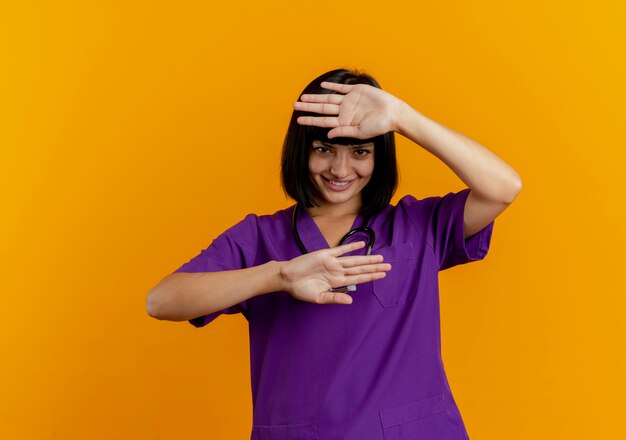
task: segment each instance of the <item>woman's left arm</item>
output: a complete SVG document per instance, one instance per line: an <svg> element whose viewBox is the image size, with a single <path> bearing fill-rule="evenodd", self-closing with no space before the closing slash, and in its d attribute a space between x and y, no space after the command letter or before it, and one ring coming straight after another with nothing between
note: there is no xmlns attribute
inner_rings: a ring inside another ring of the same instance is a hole
<svg viewBox="0 0 626 440"><path fill-rule="evenodd" d="M322 87L344 94L322 94L302 95L299 101L293 104L296 110L313 112L332 116L300 116L297 121L303 125L313 125L333 128L328 134L329 138L341 136L363 139L394 131L410 139L443 161L471 190L466 201L464 213L465 238L477 233L491 222L512 203L522 187L521 178L517 172L499 157L477 142L428 118L400 99L383 90L367 85L351 85L323 82Z"/></svg>
<svg viewBox="0 0 626 440"><path fill-rule="evenodd" d="M444 162L471 190L466 201L464 213L465 238L475 234L491 222L511 204L521 190L522 182L518 173L502 159L476 141L428 118L401 100L397 105L394 130L421 146Z"/></svg>

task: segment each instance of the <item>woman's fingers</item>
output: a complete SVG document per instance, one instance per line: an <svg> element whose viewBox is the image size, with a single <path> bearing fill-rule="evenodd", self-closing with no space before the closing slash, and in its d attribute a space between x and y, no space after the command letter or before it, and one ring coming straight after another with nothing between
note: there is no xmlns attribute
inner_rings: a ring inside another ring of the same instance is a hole
<svg viewBox="0 0 626 440"><path fill-rule="evenodd" d="M343 101L344 95L332 94L304 94L300 96L300 101L315 102L322 103L337 104L341 104Z"/></svg>
<svg viewBox="0 0 626 440"><path fill-rule="evenodd" d="M338 117L319 117L305 116L301 116L297 118L297 122L301 125L313 126L326 127L337 127L339 124Z"/></svg>
<svg viewBox="0 0 626 440"><path fill-rule="evenodd" d="M392 269L390 263L380 263L378 264L372 264L356 266L348 268L344 271L346 276L364 274L378 272L387 272Z"/></svg>
<svg viewBox="0 0 626 440"><path fill-rule="evenodd" d="M345 285L354 285L368 282L384 278L386 276L386 272L373 272L371 273L354 275L350 276L346 276L345 281Z"/></svg>
<svg viewBox="0 0 626 440"><path fill-rule="evenodd" d="M359 139L366 139L370 137L361 132L360 128L357 126L338 126L328 132L327 135L329 139L336 137L349 137Z"/></svg>
<svg viewBox="0 0 626 440"><path fill-rule="evenodd" d="M351 256L341 257L337 258L341 263L344 268L352 267L362 265L368 264L379 263L383 261L383 255L355 255Z"/></svg>
<svg viewBox="0 0 626 440"><path fill-rule="evenodd" d="M323 88L340 92L341 93L349 93L355 86L356 85L340 84L341 83L328 82L324 81L319 85Z"/></svg>
<svg viewBox="0 0 626 440"><path fill-rule="evenodd" d="M326 250L331 256L337 257L345 253L362 248L367 244L363 241L357 241L359 242L354 242L337 246Z"/></svg>
<svg viewBox="0 0 626 440"><path fill-rule="evenodd" d="M311 112L323 114L338 115L339 113L339 105L334 104L322 103L316 103L302 102L298 101L293 104L295 110Z"/></svg>

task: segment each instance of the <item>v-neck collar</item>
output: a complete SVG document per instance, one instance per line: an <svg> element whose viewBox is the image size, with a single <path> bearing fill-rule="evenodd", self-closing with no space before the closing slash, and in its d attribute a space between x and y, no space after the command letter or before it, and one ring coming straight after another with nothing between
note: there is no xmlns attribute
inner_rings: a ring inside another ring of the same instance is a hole
<svg viewBox="0 0 626 440"><path fill-rule="evenodd" d="M327 249L331 247L323 235L321 231L309 213L304 207L300 207L296 221L296 224L300 237L308 252L312 252L323 249ZM363 220L363 216L360 212L354 220L350 230L354 229L362 224Z"/></svg>

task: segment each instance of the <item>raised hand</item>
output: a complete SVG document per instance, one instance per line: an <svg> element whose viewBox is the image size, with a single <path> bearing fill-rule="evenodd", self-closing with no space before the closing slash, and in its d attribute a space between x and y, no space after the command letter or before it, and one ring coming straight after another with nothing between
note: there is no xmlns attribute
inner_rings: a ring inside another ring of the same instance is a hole
<svg viewBox="0 0 626 440"><path fill-rule="evenodd" d="M310 125L324 127L332 127L328 134L328 138L339 137L348 137L360 139L365 139L377 136L392 131L396 131L400 114L407 104L389 93L375 87L364 84L349 85L330 82L322 82L321 87L344 94L303 94L300 101L293 103L294 109L302 111L312 112L330 116L304 116L298 117L297 122L302 125Z"/></svg>
<svg viewBox="0 0 626 440"><path fill-rule="evenodd" d="M365 241L346 244L305 254L284 263L280 272L285 290L297 299L320 304L352 304L352 297L345 293L328 290L342 286L359 284L383 278L391 268L390 263L382 263L383 259L382 255L361 255L340 257L345 253L365 247Z"/></svg>

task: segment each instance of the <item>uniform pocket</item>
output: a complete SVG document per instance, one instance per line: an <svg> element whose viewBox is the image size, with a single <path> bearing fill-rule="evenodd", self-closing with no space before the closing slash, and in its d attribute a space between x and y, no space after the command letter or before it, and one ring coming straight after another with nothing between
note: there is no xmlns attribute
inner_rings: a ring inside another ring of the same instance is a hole
<svg viewBox="0 0 626 440"><path fill-rule="evenodd" d="M278 425L253 425L252 428L251 440L318 440L317 427L315 423L306 423L304 424Z"/></svg>
<svg viewBox="0 0 626 440"><path fill-rule="evenodd" d="M446 409L446 401L443 393L396 407L383 410L379 412L385 440L451 440L455 439L455 429L450 416Z"/></svg>
<svg viewBox="0 0 626 440"><path fill-rule="evenodd" d="M389 307L401 305L410 302L414 299L419 283L421 268L418 262L413 246L412 242L405 242L382 248L372 252L374 254L381 254L384 258L383 263L391 263L391 269L384 278L372 282L373 293L383 307Z"/></svg>

